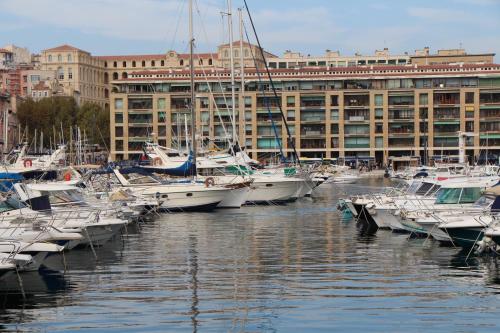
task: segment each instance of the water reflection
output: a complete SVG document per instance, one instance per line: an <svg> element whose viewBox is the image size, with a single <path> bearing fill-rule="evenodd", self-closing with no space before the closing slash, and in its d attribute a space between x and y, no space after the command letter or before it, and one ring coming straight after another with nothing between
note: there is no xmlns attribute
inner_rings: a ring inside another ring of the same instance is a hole
<svg viewBox="0 0 500 333"><path fill-rule="evenodd" d="M84 328L88 330L182 331L190 332L219 331L237 332L244 331L272 332L277 331L341 331L366 330L383 332L393 330L403 322L407 328L423 331L449 330L474 331L480 328L496 328L497 316L496 312L499 272L497 258L473 258L465 261L466 256L452 247L442 247L430 240L412 239L384 230L375 230L354 221L342 222L335 208L336 200L343 191L362 193L380 186L380 180L367 180L360 185L326 186L317 191L315 197L284 206L250 207L234 210L223 210L210 214L168 214L159 219L145 223L140 230L128 230L123 242L119 239L99 249L96 260L90 250L73 251L66 254L66 275L61 258L55 257L49 261L51 284L42 276L33 285L45 283L45 287L29 294L27 301L7 302L0 318L6 329L62 331Z"/></svg>

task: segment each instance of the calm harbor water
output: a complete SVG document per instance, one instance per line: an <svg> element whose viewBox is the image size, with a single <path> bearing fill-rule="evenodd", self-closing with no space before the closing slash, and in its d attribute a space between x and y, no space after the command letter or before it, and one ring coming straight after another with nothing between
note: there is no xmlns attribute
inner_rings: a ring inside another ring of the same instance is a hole
<svg viewBox="0 0 500 333"><path fill-rule="evenodd" d="M28 299L24 300L18 292L5 290L18 286L15 278L0 282L0 331L92 331L123 332L127 331L166 332L271 332L352 331L387 332L406 331L475 332L500 332L500 273L497 259L489 257L465 260L466 255L450 247L440 247L437 242L412 239L386 231L372 234L353 221L343 222L335 208L338 197L346 193L365 192L381 186L382 180L365 180L355 185L322 185L313 196L285 206L262 206L220 211L213 213L166 214L137 228L131 227L126 235L97 250L98 260L94 259L91 249L66 253L67 272L60 256L51 257L44 272L21 274Z"/></svg>

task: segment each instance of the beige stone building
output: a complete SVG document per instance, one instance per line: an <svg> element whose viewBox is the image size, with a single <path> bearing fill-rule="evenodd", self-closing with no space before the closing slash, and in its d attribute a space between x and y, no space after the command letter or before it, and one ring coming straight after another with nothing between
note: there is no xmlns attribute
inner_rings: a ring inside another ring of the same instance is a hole
<svg viewBox="0 0 500 333"><path fill-rule="evenodd" d="M104 61L96 57L94 57L88 52L69 45L62 45L57 47L43 50L40 57L40 66L42 70L55 71L57 80L63 89L65 95L70 96L74 96L78 103L90 102L94 102L104 107L108 107L109 92L108 83L105 79L106 70L104 66Z"/></svg>

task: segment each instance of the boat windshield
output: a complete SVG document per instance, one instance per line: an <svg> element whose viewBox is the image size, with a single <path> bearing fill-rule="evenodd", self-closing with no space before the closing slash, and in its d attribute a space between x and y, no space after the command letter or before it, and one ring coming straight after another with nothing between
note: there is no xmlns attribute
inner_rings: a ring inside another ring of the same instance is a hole
<svg viewBox="0 0 500 333"><path fill-rule="evenodd" d="M494 197L486 196L481 196L479 199L478 198L474 204L474 206L479 207L489 207L494 200Z"/></svg>
<svg viewBox="0 0 500 333"><path fill-rule="evenodd" d="M421 182L413 182L409 187L407 190L408 194L415 194L419 188L422 184Z"/></svg>
<svg viewBox="0 0 500 333"><path fill-rule="evenodd" d="M460 196L462 189L460 188L443 188L438 191L437 196L435 203L438 204L458 204L460 197Z"/></svg>
<svg viewBox="0 0 500 333"><path fill-rule="evenodd" d="M19 209L24 208L27 206L20 201L16 199L12 198L8 198L0 202L0 213L3 212Z"/></svg>
<svg viewBox="0 0 500 333"><path fill-rule="evenodd" d="M419 195L427 195L431 190L431 193L437 192L436 191L440 187L432 183L426 182L425 182L416 190L416 194Z"/></svg>
<svg viewBox="0 0 500 333"><path fill-rule="evenodd" d="M477 201L481 196L481 188L477 187L473 187L469 188L442 188L438 191L436 200L435 204L448 204L469 203L473 203Z"/></svg>
<svg viewBox="0 0 500 333"><path fill-rule="evenodd" d="M82 197L78 192L70 190L66 190L62 191L41 191L42 195L47 195L51 204L64 204L69 203L82 202L84 201Z"/></svg>

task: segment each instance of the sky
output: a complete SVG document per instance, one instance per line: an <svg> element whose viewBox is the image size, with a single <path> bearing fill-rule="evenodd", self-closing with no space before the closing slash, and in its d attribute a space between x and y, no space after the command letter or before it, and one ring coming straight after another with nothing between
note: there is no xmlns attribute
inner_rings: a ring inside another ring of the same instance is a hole
<svg viewBox="0 0 500 333"><path fill-rule="evenodd" d="M439 49L464 47L469 53L497 53L495 61L500 63L500 0L376 0L247 0L262 47L279 56L287 49L313 55L323 55L326 49L337 50L346 56L356 53L371 54L377 49L389 48L392 54L410 53L427 46L434 52ZM188 0L0 0L0 47L9 44L27 47L34 53L63 44L69 44L98 55L140 54L164 53L171 49L181 53L188 51ZM194 27L197 52L215 51L216 46L228 40L228 30L227 17L221 13L227 12L227 0L195 0ZM243 0L233 0L234 40L239 39L237 7L243 7ZM250 32L248 16L244 13L245 25Z"/></svg>

